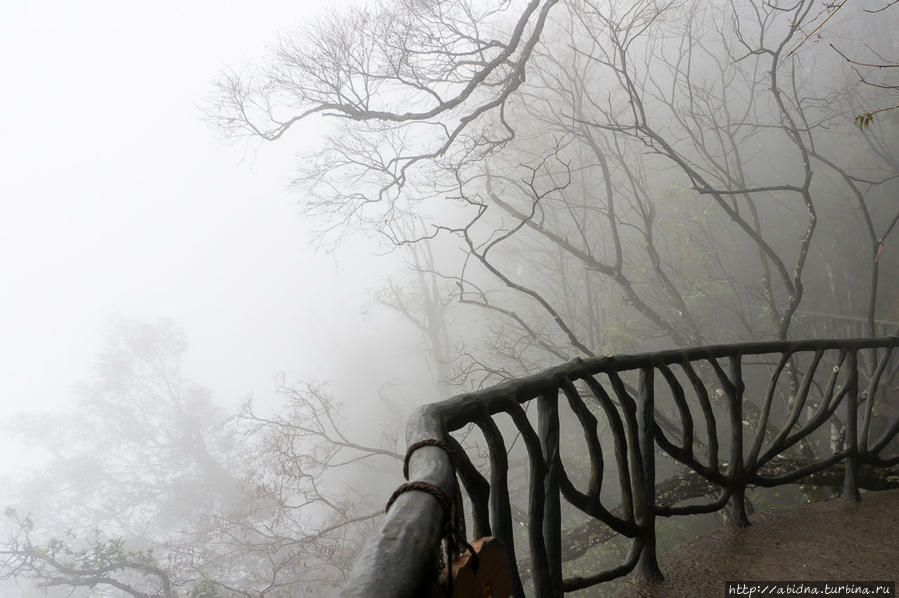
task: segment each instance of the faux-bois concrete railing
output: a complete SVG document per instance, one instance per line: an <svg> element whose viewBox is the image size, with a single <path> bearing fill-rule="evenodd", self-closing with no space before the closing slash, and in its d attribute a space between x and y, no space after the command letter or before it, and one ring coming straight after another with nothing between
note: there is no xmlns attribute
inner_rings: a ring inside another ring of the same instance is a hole
<svg viewBox="0 0 899 598"><path fill-rule="evenodd" d="M440 448L425 446L410 456L410 479L434 484L461 506L462 497L456 475L465 489L475 538L492 535L502 540L512 571L514 595L525 594L513 531L513 510L508 489L508 447L494 416L507 413L526 448L529 466L528 517L529 578L536 596L556 596L626 575L635 568L644 581L662 578L656 559L656 518L726 510L729 522L746 526L745 489L793 483L842 466L843 496L858 499L859 468L889 468L899 464L893 441L899 432L895 393L897 363L893 356L899 336L870 339L815 340L711 346L633 355L579 359L531 376L419 408L407 421L407 443L436 439L449 443L453 460ZM436 595L443 514L439 501L423 491L401 493L389 510L379 532L365 548L344 591L345 596L388 597ZM613 569L563 579L561 535L561 500L633 541L625 561ZM718 494L700 504L681 506L656 504L657 450L699 476ZM588 458L586 490L579 489L567 472L560 453L560 400L563 396L581 428ZM489 454L489 474L483 476L451 433L474 423L483 435ZM606 468L602 445L611 444L621 506L610 510L600 497ZM789 472L773 467L787 453L805 456ZM828 454L815 457L812 438L829 433ZM537 422L535 427L523 406L536 399ZM606 437L599 438L597 414L605 419ZM749 397L746 383L766 390ZM726 436L718 429L721 418L727 419Z"/></svg>

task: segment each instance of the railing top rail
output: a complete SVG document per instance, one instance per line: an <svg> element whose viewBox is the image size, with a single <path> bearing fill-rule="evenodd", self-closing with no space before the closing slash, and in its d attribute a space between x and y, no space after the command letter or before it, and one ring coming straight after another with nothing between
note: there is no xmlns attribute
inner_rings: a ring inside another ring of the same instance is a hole
<svg viewBox="0 0 899 598"><path fill-rule="evenodd" d="M899 346L899 336L888 336L878 338L820 339L793 341L770 341L712 345L663 351L576 359L531 375L506 382L481 390L457 395L451 398L424 406L442 418L448 431L454 431L471 422L473 418L485 413L492 415L503 410L503 405L511 398L519 402L524 402L558 388L558 378L580 378L601 373L620 372L662 365L670 365L681 362L728 357L809 351L839 350L894 347Z"/></svg>
<svg viewBox="0 0 899 598"><path fill-rule="evenodd" d="M532 375L420 407L409 418L406 428L407 446L425 439L444 439L449 432L460 428L470 422L504 411L510 401L524 402L557 389L561 378L575 379L602 373L610 373L708 359L777 353L786 354L804 351L848 350L899 347L899 336L872 338L754 342L735 344L724 344L646 353L577 359ZM437 595L436 576L436 547L440 542L442 513L438 502L430 495L419 492L409 492L399 496L387 514L380 530L362 552L350 578L343 588L343 595L371 598ZM409 462L410 480L424 481L437 485L449 496L455 490L455 475L448 456L438 447L425 447L413 453Z"/></svg>

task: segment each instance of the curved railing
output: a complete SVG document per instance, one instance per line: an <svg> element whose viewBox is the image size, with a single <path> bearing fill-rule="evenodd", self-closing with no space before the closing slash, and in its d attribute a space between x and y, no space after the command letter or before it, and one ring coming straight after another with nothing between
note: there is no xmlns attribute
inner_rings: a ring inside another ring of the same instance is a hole
<svg viewBox="0 0 899 598"><path fill-rule="evenodd" d="M834 472L840 473L844 496L857 499L859 486L877 487L885 469L899 464L894 444L899 429L895 350L899 343L897 336L872 339L818 340L721 345L634 355L578 359L538 374L419 408L407 422L407 444L433 438L449 443L453 460L438 446L423 446L410 457L410 479L435 485L461 505L463 487L475 537L494 536L501 540L512 568L514 595L521 595L530 583L536 596L554 596L623 576L635 569L643 579L661 579L656 557L656 518L726 510L728 520L735 525L748 525L745 497L746 487L769 487L803 480L834 485ZM405 492L396 499L377 534L363 552L344 591L344 596L386 597L435 595L443 514L439 501L424 492ZM621 565L585 576L563 577L562 498L573 508L632 541L629 553ZM509 493L509 450L514 443L524 446L528 461L527 550L530 560L520 560L525 548L516 546L513 522L519 511ZM701 505L658 504L684 498L656 483L657 453L666 455L679 465L679 481L692 480L696 496L709 497ZM574 437L567 433L560 442L560 409L565 409L563 420L579 423L588 463L570 474L561 447ZM453 433L471 425L481 432L490 464L477 467ZM495 417L503 413L510 418L513 442L507 442ZM602 498L612 489L620 504L612 508ZM526 408L536 402L536 426ZM603 479L615 479L604 492Z"/></svg>

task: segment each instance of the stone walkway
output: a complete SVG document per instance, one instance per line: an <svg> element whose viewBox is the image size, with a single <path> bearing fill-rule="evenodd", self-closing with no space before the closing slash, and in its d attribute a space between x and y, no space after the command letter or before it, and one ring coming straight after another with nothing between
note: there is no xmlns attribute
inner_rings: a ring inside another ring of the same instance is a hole
<svg viewBox="0 0 899 598"><path fill-rule="evenodd" d="M724 597L724 581L759 581L770 580L793 581L878 581L899 579L899 490L864 493L860 502L837 499L760 512L751 516L752 525L747 528L722 527L680 546L659 558L661 569L666 578L663 582L647 585L631 582L619 595L631 598L707 598Z"/></svg>

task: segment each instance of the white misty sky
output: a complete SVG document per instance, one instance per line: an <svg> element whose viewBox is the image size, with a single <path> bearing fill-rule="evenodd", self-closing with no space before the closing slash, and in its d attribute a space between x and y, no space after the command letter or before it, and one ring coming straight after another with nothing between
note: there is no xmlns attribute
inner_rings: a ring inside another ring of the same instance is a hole
<svg viewBox="0 0 899 598"><path fill-rule="evenodd" d="M377 274L368 250L350 248L334 257L312 254L295 193L287 190L293 150L313 140L314 127L280 145L226 144L202 120L198 106L221 69L260 57L269 41L334 2L266 0L243 2L165 0L160 2L3 0L0 4L0 397L0 418L21 410L53 409L72 397L72 384L89 376L105 320L113 314L149 319L171 317L185 328L190 346L186 371L192 378L213 388L218 399L229 403L253 391L258 396L270 395L273 373L283 370L294 376L323 379L346 374L340 361L370 356L387 323L359 323L366 290L376 285ZM383 350L369 366L375 371L391 368Z"/></svg>

